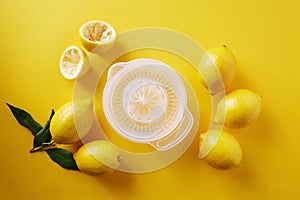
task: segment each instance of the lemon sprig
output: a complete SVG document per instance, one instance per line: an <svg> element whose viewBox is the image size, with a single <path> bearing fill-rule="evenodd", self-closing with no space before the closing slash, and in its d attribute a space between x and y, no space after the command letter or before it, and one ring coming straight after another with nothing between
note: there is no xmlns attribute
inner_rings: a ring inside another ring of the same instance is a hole
<svg viewBox="0 0 300 200"><path fill-rule="evenodd" d="M55 113L53 109L52 110L49 118L46 123L44 127L43 127L36 121L33 118L29 113L24 110L11 105L7 103L7 105L20 125L21 125L29 129L34 137L33 144L33 148L28 152L32 153L41 151L45 151L52 160L62 167L66 169L78 170L77 164L73 158L73 153L70 152L64 149L58 148L55 147L55 142L52 138L50 130L50 124L53 117Z"/></svg>

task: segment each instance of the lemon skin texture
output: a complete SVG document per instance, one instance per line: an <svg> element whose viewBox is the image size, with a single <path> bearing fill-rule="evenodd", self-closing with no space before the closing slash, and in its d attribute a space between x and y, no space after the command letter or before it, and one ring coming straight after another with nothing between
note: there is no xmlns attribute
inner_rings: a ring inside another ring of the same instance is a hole
<svg viewBox="0 0 300 200"><path fill-rule="evenodd" d="M120 165L121 158L120 156L119 149L110 142L105 140L96 140L85 144L74 154L74 158L80 171L87 174L92 175L110 174L111 173Z"/></svg>
<svg viewBox="0 0 300 200"><path fill-rule="evenodd" d="M239 89L230 93L221 99L217 106L217 110L213 123L221 125L224 123L226 127L234 129L243 128L248 126L257 119L261 111L262 100L261 96L249 90L243 89Z"/></svg>
<svg viewBox="0 0 300 200"><path fill-rule="evenodd" d="M203 86L207 88L212 95L216 94L223 90L228 88L233 82L237 72L236 59L233 53L225 46L221 46L219 47L215 47L210 49L201 57L198 69L201 75L201 81Z"/></svg>
<svg viewBox="0 0 300 200"><path fill-rule="evenodd" d="M71 144L77 142L86 135L92 126L93 122L93 114L92 101L88 99L84 100L80 100L72 102L69 102L60 107L54 115L50 124L50 131L53 139L56 143L63 144ZM76 119L77 124L75 126L75 115Z"/></svg>
<svg viewBox="0 0 300 200"><path fill-rule="evenodd" d="M235 168L239 166L242 160L243 155L241 146L240 145L238 141L230 134L224 131L223 130L217 142L211 151L203 158L205 162L216 169L222 170L226 170ZM200 135L200 139L199 148L200 148L207 134L207 133Z"/></svg>

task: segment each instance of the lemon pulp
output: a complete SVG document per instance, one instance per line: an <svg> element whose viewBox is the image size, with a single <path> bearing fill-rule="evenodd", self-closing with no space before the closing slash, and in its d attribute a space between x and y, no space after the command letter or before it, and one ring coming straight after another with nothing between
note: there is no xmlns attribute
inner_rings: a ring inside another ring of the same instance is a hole
<svg viewBox="0 0 300 200"><path fill-rule="evenodd" d="M79 47L72 45L65 49L61 57L60 62L60 70L62 75L67 79L74 79L81 75L86 71L84 70L83 69L83 60L85 56L85 55L81 50Z"/></svg>
<svg viewBox="0 0 300 200"><path fill-rule="evenodd" d="M107 25L98 23L91 23L84 28L83 33L84 37L89 40L92 41L97 41L102 42L111 38L112 34L112 31Z"/></svg>
<svg viewBox="0 0 300 200"><path fill-rule="evenodd" d="M109 24L103 21L95 20L93 21L89 21L84 24L80 27L79 33L81 42L84 48L89 51L92 52L96 47L100 47L95 50L98 54L99 53L109 50L114 44L116 37L116 33L113 27Z"/></svg>

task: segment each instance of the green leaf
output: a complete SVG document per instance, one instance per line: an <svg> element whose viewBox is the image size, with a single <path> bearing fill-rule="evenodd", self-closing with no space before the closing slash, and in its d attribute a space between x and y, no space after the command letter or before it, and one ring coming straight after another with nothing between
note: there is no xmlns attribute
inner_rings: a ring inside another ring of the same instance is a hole
<svg viewBox="0 0 300 200"><path fill-rule="evenodd" d="M49 129L45 131L40 134L37 134L35 138L34 136L33 146L33 149L51 141L51 136L50 131Z"/></svg>
<svg viewBox="0 0 300 200"><path fill-rule="evenodd" d="M50 127L50 123L52 118L55 113L53 109L52 108L51 114L48 120L43 128L35 135L33 143L33 148L39 147L40 146L44 143L50 142L51 140L51 136L49 128Z"/></svg>
<svg viewBox="0 0 300 200"><path fill-rule="evenodd" d="M49 148L51 149L46 149L47 154L48 154L51 159L52 160L62 167L66 169L77 170L79 170L77 165L73 157L73 153L70 152L64 149L58 148Z"/></svg>
<svg viewBox="0 0 300 200"><path fill-rule="evenodd" d="M42 128L42 127L39 123L34 120L30 114L23 110L19 108L13 106L7 103L6 103L9 108L16 119L20 125L24 126L25 127L30 130L33 136L35 136Z"/></svg>

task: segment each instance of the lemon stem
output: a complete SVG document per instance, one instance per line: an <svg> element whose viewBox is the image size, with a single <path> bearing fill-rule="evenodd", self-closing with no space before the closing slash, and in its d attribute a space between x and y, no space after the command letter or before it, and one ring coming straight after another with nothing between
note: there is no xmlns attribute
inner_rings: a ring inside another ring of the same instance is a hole
<svg viewBox="0 0 300 200"><path fill-rule="evenodd" d="M30 153L34 153L35 152L44 150L45 148L51 146L55 146L55 141L53 140L49 141L51 142L46 143L42 143L42 146L37 147L30 150Z"/></svg>
<svg viewBox="0 0 300 200"><path fill-rule="evenodd" d="M123 159L123 157L122 156L118 156L118 158L117 158L120 163Z"/></svg>

